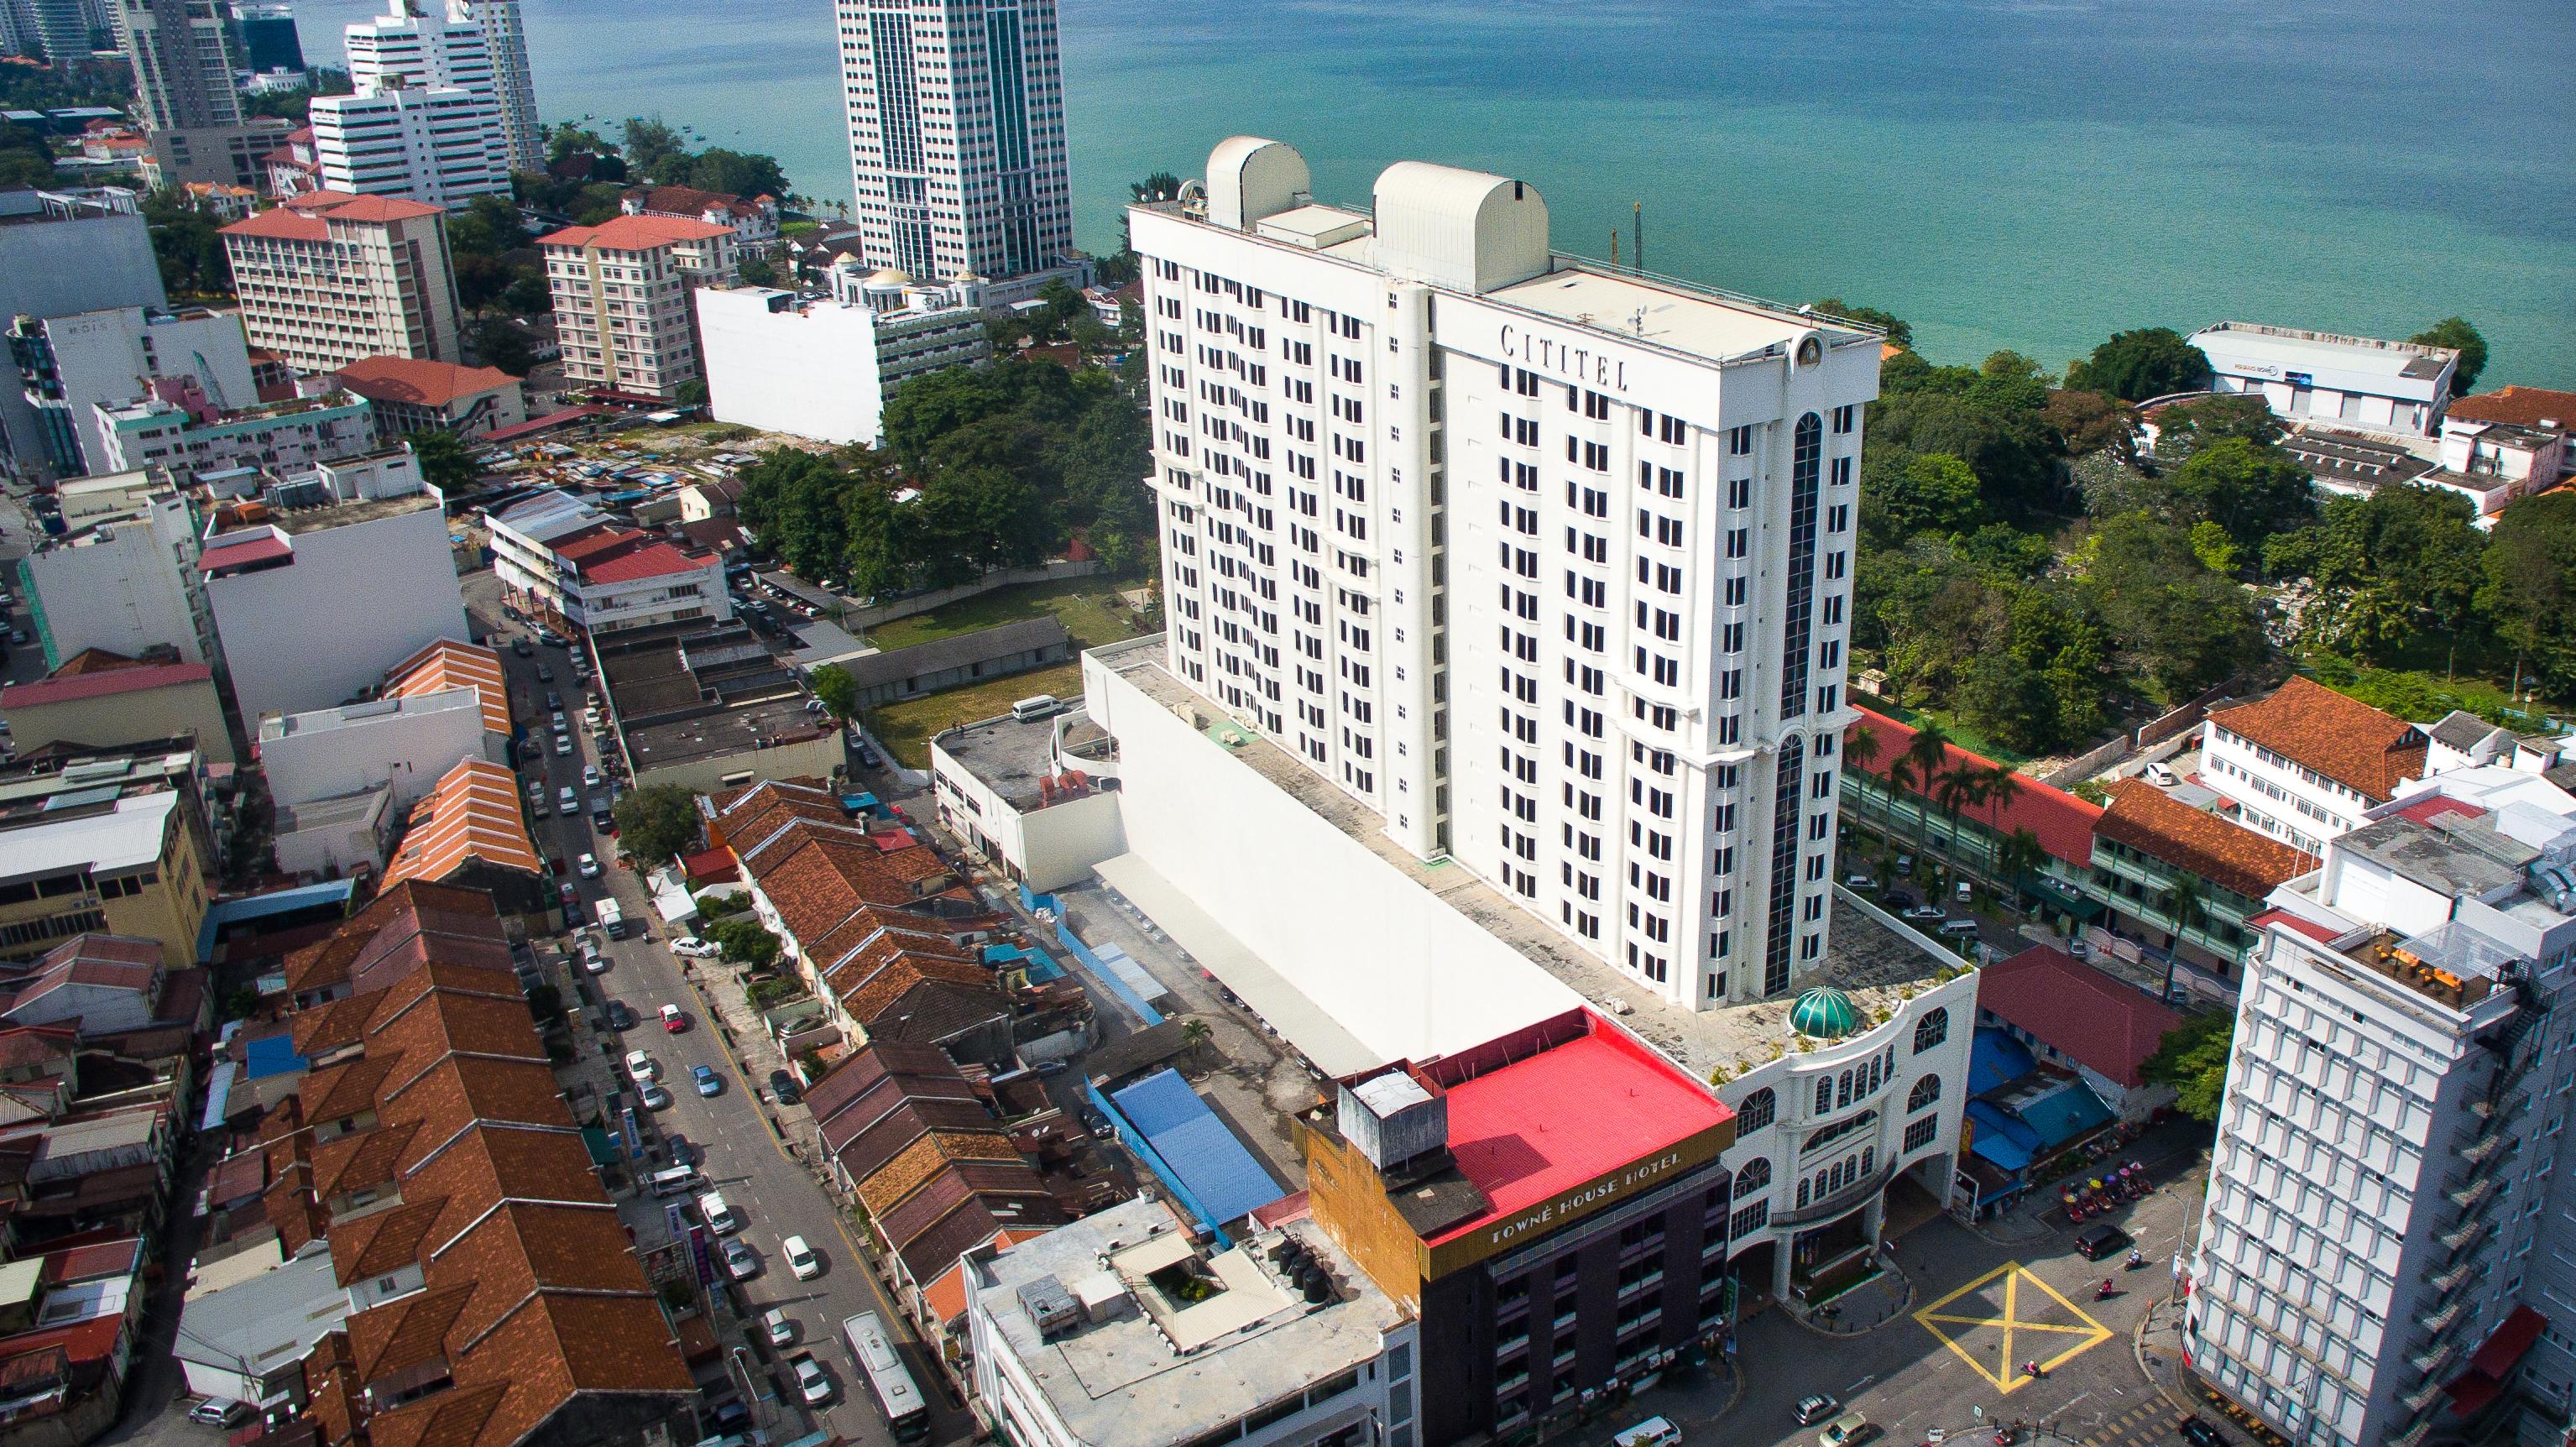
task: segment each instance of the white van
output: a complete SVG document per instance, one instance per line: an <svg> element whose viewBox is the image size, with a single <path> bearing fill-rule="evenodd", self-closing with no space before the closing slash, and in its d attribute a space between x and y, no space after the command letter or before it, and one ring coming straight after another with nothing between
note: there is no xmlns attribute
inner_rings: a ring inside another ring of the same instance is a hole
<svg viewBox="0 0 2576 1447"><path fill-rule="evenodd" d="M1956 938L1974 937L1978 932L1978 922L1971 918L1947 918L1938 927L1938 934Z"/></svg>
<svg viewBox="0 0 2576 1447"><path fill-rule="evenodd" d="M1016 701L1011 705L1010 714L1014 721L1026 722L1051 717L1062 710L1063 704L1055 695L1042 694Z"/></svg>
<svg viewBox="0 0 2576 1447"><path fill-rule="evenodd" d="M683 1194L700 1184L701 1178L693 1167L679 1166L652 1173L648 1178L651 1194L657 1198L666 1198Z"/></svg>
<svg viewBox="0 0 2576 1447"><path fill-rule="evenodd" d="M1682 1435L1676 1425L1663 1415L1646 1419L1613 1435L1615 1447L1677 1447L1682 1440Z"/></svg>
<svg viewBox="0 0 2576 1447"><path fill-rule="evenodd" d="M710 1229L719 1236L729 1235L740 1230L743 1223L719 1192L709 1192L697 1197L698 1210Z"/></svg>

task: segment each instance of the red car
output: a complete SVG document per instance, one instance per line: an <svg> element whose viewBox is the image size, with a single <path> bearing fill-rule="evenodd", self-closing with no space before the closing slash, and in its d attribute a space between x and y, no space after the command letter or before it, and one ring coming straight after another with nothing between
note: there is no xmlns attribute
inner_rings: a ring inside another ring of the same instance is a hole
<svg viewBox="0 0 2576 1447"><path fill-rule="evenodd" d="M683 1033L688 1027L687 1018L676 1004L665 1004L660 1011L661 1022L667 1033Z"/></svg>

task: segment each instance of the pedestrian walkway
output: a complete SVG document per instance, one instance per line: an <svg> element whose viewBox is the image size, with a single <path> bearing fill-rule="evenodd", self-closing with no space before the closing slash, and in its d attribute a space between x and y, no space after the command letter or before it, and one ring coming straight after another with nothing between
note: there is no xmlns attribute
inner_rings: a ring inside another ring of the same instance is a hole
<svg viewBox="0 0 2576 1447"><path fill-rule="evenodd" d="M1883 1259L1880 1272L1874 1277L1811 1309L1790 1308L1791 1317L1814 1331L1833 1336L1858 1336L1902 1317L1912 1298L1912 1284L1904 1272Z"/></svg>

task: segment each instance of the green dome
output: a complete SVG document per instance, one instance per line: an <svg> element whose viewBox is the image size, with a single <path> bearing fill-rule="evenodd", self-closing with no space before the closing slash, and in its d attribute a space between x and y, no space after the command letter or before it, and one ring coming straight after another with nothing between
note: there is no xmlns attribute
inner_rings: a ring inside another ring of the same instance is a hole
<svg viewBox="0 0 2576 1447"><path fill-rule="evenodd" d="M1789 1025L1799 1034L1826 1039L1837 1039L1856 1032L1860 1024L1860 1011L1842 990L1829 987L1816 987L1803 992L1796 998L1789 1015Z"/></svg>

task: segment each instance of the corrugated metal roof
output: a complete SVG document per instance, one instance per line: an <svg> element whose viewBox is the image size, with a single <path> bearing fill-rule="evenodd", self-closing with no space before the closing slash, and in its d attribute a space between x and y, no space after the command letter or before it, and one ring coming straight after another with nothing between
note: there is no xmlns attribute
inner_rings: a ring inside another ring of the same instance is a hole
<svg viewBox="0 0 2576 1447"><path fill-rule="evenodd" d="M1146 1138L1181 1185L1221 1227L1279 1199L1286 1192L1177 1072L1165 1069L1111 1095L1120 1112Z"/></svg>

